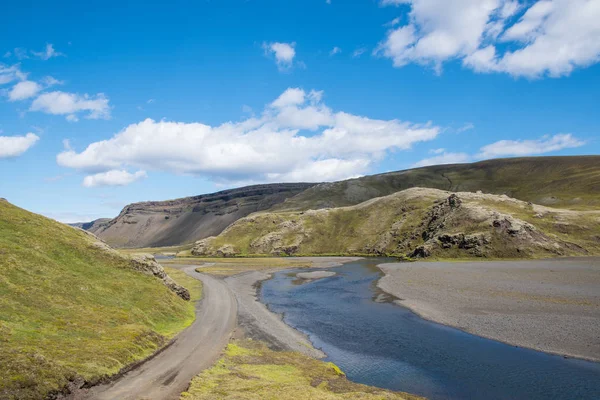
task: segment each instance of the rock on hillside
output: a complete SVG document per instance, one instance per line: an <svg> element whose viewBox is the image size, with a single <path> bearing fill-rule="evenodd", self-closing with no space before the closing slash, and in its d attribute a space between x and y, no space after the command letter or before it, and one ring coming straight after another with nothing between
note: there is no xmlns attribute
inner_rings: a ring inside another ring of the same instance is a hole
<svg viewBox="0 0 600 400"><path fill-rule="evenodd" d="M574 211L535 205L502 195L463 192L455 193L435 189L413 188L387 196L372 199L354 206L306 211L261 213L240 219L216 237L207 238L197 242L192 250L193 254L201 256L272 255L329 254L358 255L392 255L414 257L431 257L466 258L470 257L515 258L600 254L600 211Z"/></svg>
<svg viewBox="0 0 600 400"><path fill-rule="evenodd" d="M266 210L312 186L314 184L294 183L284 184L256 185L209 194L167 201L134 203L125 207L119 216L97 228L94 232L98 237L115 247L154 247L186 244L205 237L219 234L223 229L238 219L257 211Z"/></svg>

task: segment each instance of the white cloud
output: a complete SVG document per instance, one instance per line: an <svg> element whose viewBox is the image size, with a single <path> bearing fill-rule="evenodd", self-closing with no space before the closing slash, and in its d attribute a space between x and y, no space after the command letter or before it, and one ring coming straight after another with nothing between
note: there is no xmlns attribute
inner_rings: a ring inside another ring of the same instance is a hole
<svg viewBox="0 0 600 400"><path fill-rule="evenodd" d="M13 88L9 91L8 95L9 101L18 101L30 98L35 96L42 90L42 86L35 82L26 80L27 81L22 81L13 86Z"/></svg>
<svg viewBox="0 0 600 400"><path fill-rule="evenodd" d="M277 42L267 43L263 43L263 48L266 54L270 54L274 55L277 65L280 70L286 70L290 69L293 65L293 61L296 54L295 47L295 43L285 43Z"/></svg>
<svg viewBox="0 0 600 400"><path fill-rule="evenodd" d="M108 186L125 186L143 178L147 177L146 171L141 170L132 174L125 170L109 170L109 171L86 176L83 181L83 186L87 187Z"/></svg>
<svg viewBox="0 0 600 400"><path fill-rule="evenodd" d="M502 140L483 147L480 150L479 158L490 158L506 156L520 156L542 154L569 148L576 148L584 145L586 143L568 134L557 134L553 136L545 136L536 140Z"/></svg>
<svg viewBox="0 0 600 400"><path fill-rule="evenodd" d="M110 113L109 100L104 94L100 93L95 96L83 95L58 91L44 93L35 99L30 107L30 111L40 111L48 114L61 115L67 115L67 119L71 121L75 120L77 113L86 113L85 118L91 119L110 118Z"/></svg>
<svg viewBox="0 0 600 400"><path fill-rule="evenodd" d="M445 152L447 150L444 148L439 148L437 149L433 149L429 150L429 153L432 154L440 154Z"/></svg>
<svg viewBox="0 0 600 400"><path fill-rule="evenodd" d="M457 129L456 130L457 133L460 133L471 130L475 128L475 126L473 123L467 122L469 123L466 123Z"/></svg>
<svg viewBox="0 0 600 400"><path fill-rule="evenodd" d="M537 78L547 75L553 77L568 75L576 68L585 67L600 61L600 2L596 0L541 0L528 4L528 8L519 19L512 18L526 5L513 0L384 0L381 5L398 5L405 2L411 7L409 24L388 31L386 37L378 46L376 53L393 60L394 66L401 67L410 63L432 66L439 73L444 62L455 59L462 60L464 66L481 73L502 72L517 76Z"/></svg>
<svg viewBox="0 0 600 400"><path fill-rule="evenodd" d="M391 27L393 27L399 24L400 24L401 21L399 17L397 17L392 20L384 24L384 26Z"/></svg>
<svg viewBox="0 0 600 400"><path fill-rule="evenodd" d="M24 153L31 147L39 140L38 136L32 133L28 133L24 136L0 136L0 158L16 157Z"/></svg>
<svg viewBox="0 0 600 400"><path fill-rule="evenodd" d="M47 76L43 78L41 82L47 87L53 86L56 85L60 85L64 84L64 81L61 81L51 76Z"/></svg>
<svg viewBox="0 0 600 400"><path fill-rule="evenodd" d="M439 155L421 160L413 165L413 167L421 167L433 165L464 163L469 162L471 158L468 154L464 153L446 153L442 148L437 150L442 150L441 154L435 150L434 153Z"/></svg>
<svg viewBox="0 0 600 400"><path fill-rule="evenodd" d="M41 84L33 81L28 80L24 80L14 85L12 89L8 93L9 101L19 101L27 99L35 96L41 91L54 85L62 84L63 82L56 79L50 76L47 76L42 79Z"/></svg>
<svg viewBox="0 0 600 400"><path fill-rule="evenodd" d="M146 120L130 125L109 139L93 143L80 152L67 148L56 157L59 165L95 173L134 168L204 176L217 182L226 182L300 180L318 181L342 179L366 173L373 163L384 158L389 151L406 150L416 143L434 139L442 130L430 124L416 124L395 120L380 120L331 110L322 101L322 92L290 88L265 108L260 116L214 126L197 123Z"/></svg>
<svg viewBox="0 0 600 400"><path fill-rule="evenodd" d="M10 66L6 66L0 63L0 85L6 84L12 82L16 80L24 80L27 78L27 74L23 73L20 69L20 67L18 64Z"/></svg>
<svg viewBox="0 0 600 400"><path fill-rule="evenodd" d="M32 54L37 57L43 60L47 60L51 58L60 56L64 56L64 54L56 51L53 46L52 44L46 44L46 46L44 50L40 52L31 51Z"/></svg>
<svg viewBox="0 0 600 400"><path fill-rule="evenodd" d="M329 52L330 56L332 56L338 54L342 52L342 49L340 47L336 46Z"/></svg>
<svg viewBox="0 0 600 400"><path fill-rule="evenodd" d="M359 57L367 51L368 50L364 47L360 47L360 48L355 49L353 53L352 52L352 56L353 58L357 58Z"/></svg>
<svg viewBox="0 0 600 400"><path fill-rule="evenodd" d="M289 88L281 94L276 100L271 103L271 107L277 108L281 108L289 106L301 104L305 102L305 93L303 89L297 88Z"/></svg>

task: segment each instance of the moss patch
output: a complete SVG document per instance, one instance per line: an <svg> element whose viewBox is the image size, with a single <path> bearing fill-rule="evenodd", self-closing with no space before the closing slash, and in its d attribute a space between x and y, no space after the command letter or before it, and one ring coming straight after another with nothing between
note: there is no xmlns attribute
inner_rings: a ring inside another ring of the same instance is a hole
<svg viewBox="0 0 600 400"><path fill-rule="evenodd" d="M416 400L422 398L408 394L389 391L354 383L347 380L343 372L333 363L319 361L295 352L278 352L270 350L262 343L250 340L233 341L228 347L223 358L213 367L194 378L188 391L182 394L182 399L191 400L224 399L255 400L274 399L281 400L309 399L318 400L353 399L375 400L392 399Z"/></svg>

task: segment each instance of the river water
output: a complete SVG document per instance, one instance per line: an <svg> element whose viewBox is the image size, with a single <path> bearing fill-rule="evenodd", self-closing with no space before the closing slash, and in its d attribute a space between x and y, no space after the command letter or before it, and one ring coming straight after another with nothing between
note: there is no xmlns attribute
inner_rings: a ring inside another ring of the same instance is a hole
<svg viewBox="0 0 600 400"><path fill-rule="evenodd" d="M323 350L328 356L327 360L338 364L352 381L394 390L404 391L434 399L561 399L600 400L600 364L567 358L512 346L466 333L459 330L424 320L405 308L394 304L376 286L376 281L383 275L376 265L390 260L382 259L364 259L331 269L337 276L300 284L293 271L278 272L261 286L260 299L275 313L283 314L285 322L307 334L314 346Z"/></svg>

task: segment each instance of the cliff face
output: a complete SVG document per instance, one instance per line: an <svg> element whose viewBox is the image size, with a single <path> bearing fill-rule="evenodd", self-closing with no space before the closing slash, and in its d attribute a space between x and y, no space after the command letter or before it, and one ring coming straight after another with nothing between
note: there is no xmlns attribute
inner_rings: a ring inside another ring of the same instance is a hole
<svg viewBox="0 0 600 400"><path fill-rule="evenodd" d="M113 247L153 247L177 245L188 243L204 238L217 235L233 222L254 212L268 209L314 185L305 183L275 184L251 186L204 195L165 201L136 203L126 206L117 217L109 221L94 225L90 230Z"/></svg>

